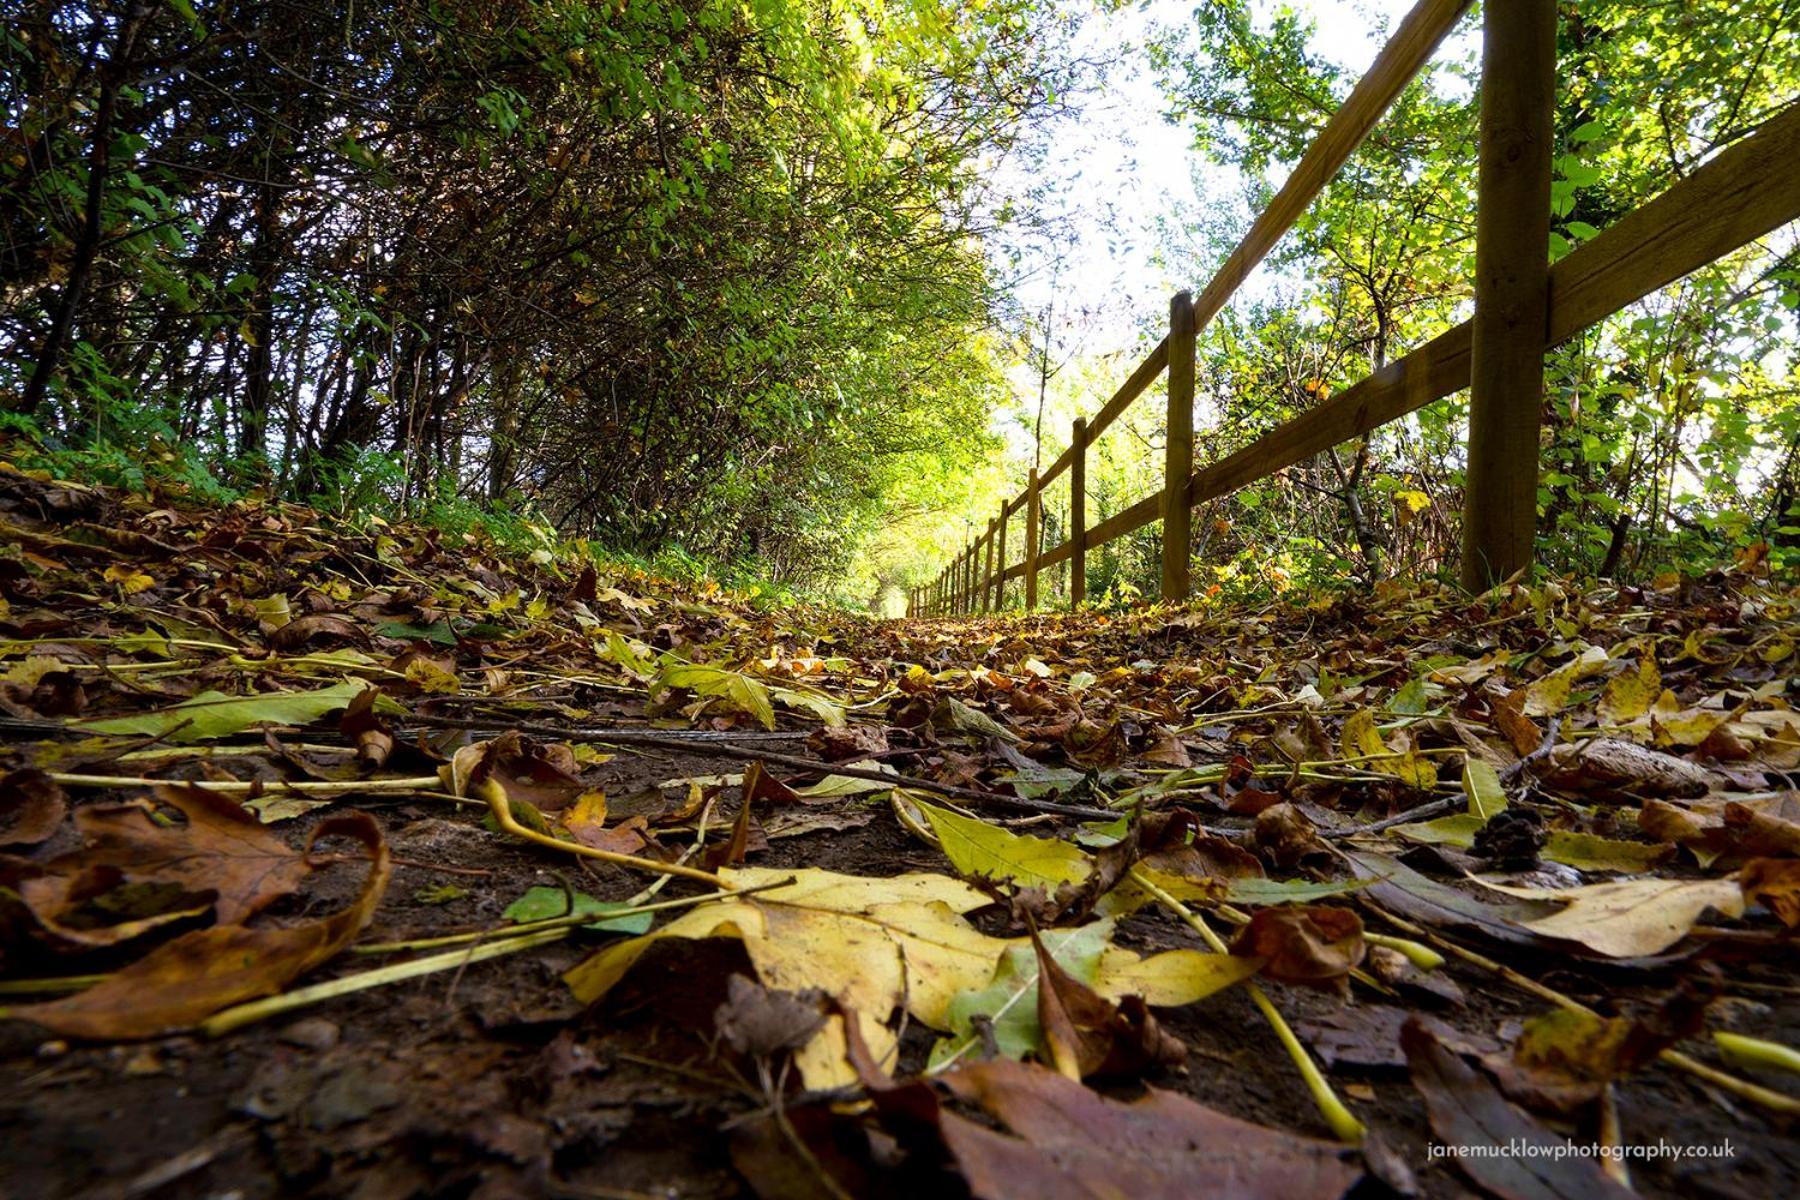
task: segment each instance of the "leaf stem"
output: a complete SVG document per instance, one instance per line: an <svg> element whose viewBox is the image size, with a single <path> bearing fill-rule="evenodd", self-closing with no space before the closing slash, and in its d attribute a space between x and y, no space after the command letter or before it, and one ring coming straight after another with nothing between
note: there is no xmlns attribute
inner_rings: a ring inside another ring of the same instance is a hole
<svg viewBox="0 0 1800 1200"><path fill-rule="evenodd" d="M1377 909L1382 917L1392 925L1429 941L1471 964L1492 972L1518 988L1567 1010L1593 1016L1598 1015L1589 1007L1500 963L1481 955L1385 909ZM1739 1098L1774 1112L1790 1116L1800 1116L1800 1099L1739 1078L1673 1049L1665 1049L1658 1056L1663 1063L1686 1072Z"/></svg>
<svg viewBox="0 0 1800 1200"><path fill-rule="evenodd" d="M1299 1071L1322 1117L1340 1140L1350 1144L1360 1144L1366 1133L1365 1127L1336 1095L1302 1044L1263 990L1252 980L1245 983L1252 1000L1267 1021ZM1223 940L1196 914L1137 868L1132 867L1132 878L1149 891L1168 909L1197 932L1215 953L1228 954L1229 950Z"/></svg>
<svg viewBox="0 0 1800 1200"><path fill-rule="evenodd" d="M210 1037L221 1036L251 1023L326 1000L419 976L459 968L468 964L518 952L562 940L568 935L568 929L554 929L493 941L483 945L376 968L224 1009L200 1024L199 1031Z"/></svg>

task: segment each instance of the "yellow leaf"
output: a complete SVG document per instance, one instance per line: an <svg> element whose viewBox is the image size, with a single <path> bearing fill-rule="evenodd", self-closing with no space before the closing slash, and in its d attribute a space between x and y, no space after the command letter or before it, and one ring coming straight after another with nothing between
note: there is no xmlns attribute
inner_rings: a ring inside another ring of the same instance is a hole
<svg viewBox="0 0 1800 1200"><path fill-rule="evenodd" d="M916 807L926 815L945 855L964 874L1011 881L1024 886L1038 886L1053 891L1062 884L1083 881L1093 868L1087 855L1069 842L1014 834L979 820L962 816L915 799Z"/></svg>
<svg viewBox="0 0 1800 1200"><path fill-rule="evenodd" d="M1341 744L1344 756L1349 759L1355 759L1389 755L1390 751L1376 727L1375 715L1371 709L1362 709L1347 719L1342 729Z"/></svg>
<svg viewBox="0 0 1800 1200"><path fill-rule="evenodd" d="M1603 648L1589 646L1577 658L1533 682L1528 688L1523 710L1525 716L1536 717L1556 715L1565 707L1574 684L1604 669L1611 658Z"/></svg>
<svg viewBox="0 0 1800 1200"><path fill-rule="evenodd" d="M405 669L405 678L423 692L430 694L456 694L460 692L460 682L454 674L429 658L421 655L411 658Z"/></svg>
<svg viewBox="0 0 1800 1200"><path fill-rule="evenodd" d="M1463 786L1468 804L1468 813L1484 823L1507 807L1508 801L1498 775L1494 768L1488 763L1471 757L1466 761L1463 773Z"/></svg>
<svg viewBox="0 0 1800 1200"><path fill-rule="evenodd" d="M1101 955L1096 990L1115 1002L1129 995L1140 995L1149 1005L1175 1007L1195 1002L1254 975L1263 961L1257 958L1208 953L1190 949L1171 950L1140 959L1134 952L1111 946Z"/></svg>
<svg viewBox="0 0 1800 1200"><path fill-rule="evenodd" d="M603 790L595 789L581 793L564 817L564 824L572 830L579 827L602 828L608 815L607 795Z"/></svg>
<svg viewBox="0 0 1800 1200"><path fill-rule="evenodd" d="M1718 728L1740 715L1742 709L1733 709L1698 707L1684 708L1671 690L1665 690L1648 712L1648 722L1656 745L1664 747L1673 746L1691 747L1700 745Z"/></svg>
<svg viewBox="0 0 1800 1200"><path fill-rule="evenodd" d="M1646 843L1607 838L1596 835L1556 829L1549 834L1542 851L1543 858L1587 871L1643 872L1667 859L1676 850L1673 843Z"/></svg>
<svg viewBox="0 0 1800 1200"><path fill-rule="evenodd" d="M1426 844L1448 845L1467 850L1472 844L1475 836L1486 823L1484 819L1471 813L1461 813L1428 821L1403 824L1393 828L1392 832L1409 840Z"/></svg>
<svg viewBox="0 0 1800 1200"><path fill-rule="evenodd" d="M1662 689L1660 674L1653 657L1645 652L1640 658L1636 669L1616 676L1608 682L1597 707L1597 715L1602 724L1616 726L1634 720L1647 712Z"/></svg>
<svg viewBox="0 0 1800 1200"><path fill-rule="evenodd" d="M1536 889L1499 885L1476 877L1476 881L1494 890L1525 899L1569 901L1568 907L1551 916L1523 923L1526 928L1543 935L1575 940L1608 957L1637 957L1657 954L1684 938L1703 912L1712 907L1729 917L1741 916L1746 905L1742 889L1735 879L1680 880L1639 879L1610 882L1569 889Z"/></svg>
<svg viewBox="0 0 1800 1200"><path fill-rule="evenodd" d="M129 595L141 592L153 586L155 581L151 576L138 570L136 567L124 564L117 564L107 568L104 573L104 580L119 585L124 594Z"/></svg>
<svg viewBox="0 0 1800 1200"><path fill-rule="evenodd" d="M1410 514L1415 515L1431 505L1431 497L1426 493L1415 490L1405 490L1394 493L1396 504L1407 510Z"/></svg>
<svg viewBox="0 0 1800 1200"><path fill-rule="evenodd" d="M932 1028L947 1029L947 1008L953 995L986 984L1009 941L984 936L959 915L991 902L981 891L947 876L919 873L883 878L847 876L816 869L787 870L746 868L719 872L735 887L761 886L794 876L794 883L741 899L729 899L691 911L651 934L609 945L564 976L577 997L590 1003L611 989L650 946L665 938L738 937L763 984L778 989L822 988L857 1014L862 1035L878 1061L892 1053L897 1041L886 1021L902 1003L913 1017ZM855 1077L844 1056L843 1028L826 1026L796 1057L808 1088L849 1085Z"/></svg>
<svg viewBox="0 0 1800 1200"><path fill-rule="evenodd" d="M762 683L740 673L715 667L686 663L671 663L665 666L652 685L654 690L669 688L686 688L701 696L723 700L733 707L754 717L767 729L773 730L776 724L772 701L768 690Z"/></svg>

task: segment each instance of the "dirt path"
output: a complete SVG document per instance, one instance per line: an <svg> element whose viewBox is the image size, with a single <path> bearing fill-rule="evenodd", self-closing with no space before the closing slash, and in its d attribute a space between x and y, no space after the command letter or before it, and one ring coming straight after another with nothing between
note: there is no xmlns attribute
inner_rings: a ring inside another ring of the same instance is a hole
<svg viewBox="0 0 1800 1200"><path fill-rule="evenodd" d="M1431 1195L1596 1193L1615 1187L1588 1158L1449 1161L1432 1144L1479 1145L1468 1112L1546 1140L1689 1153L1626 1160L1642 1194L1764 1197L1800 1185L1793 1076L1722 1057L1714 1032L1800 1042L1800 988L1790 942L1800 855L1800 718L1789 719L1795 599L1739 570L1643 590L1547 588L1474 602L1428 587L1250 611L880 624L814 611L759 612L729 597L513 556L415 529L326 530L302 509L202 511L0 473L0 595L4 879L0 1197L1100 1195L1097 1170L1134 1194L1338 1195L1350 1185ZM610 919L713 936L660 938L553 925L520 943L518 921L558 917L573 903L704 899L713 889L653 869L674 860L757 895ZM214 1037L200 1026L251 1001L436 956L443 968L271 1014ZM1260 987L1369 1136L1345 1151L1252 994ZM650 862L648 871L529 843L494 824L496 808L556 840ZM1177 896L1238 953L1223 959L1138 879ZM1546 1020L1555 1003L1497 975L1499 965L1605 1016ZM874 1066L830 1047L847 1022L871 1034ZM1180 1004L1222 960L1256 975ZM982 1060L1017 1047L1086 1081ZM902 789L830 772L834 761L919 780ZM1152 1086L1207 1107L1124 1107ZM1446 954L1433 971L1407 964L1394 937ZM1510 896L1469 880L1470 873L1575 899ZM1344 849L1387 867L1363 888ZM1345 835L1421 807L1405 828ZM1027 1102L1067 1114L1034 1132ZM593 731L652 730L675 746ZM907 1084L948 1051L955 1066Z"/></svg>

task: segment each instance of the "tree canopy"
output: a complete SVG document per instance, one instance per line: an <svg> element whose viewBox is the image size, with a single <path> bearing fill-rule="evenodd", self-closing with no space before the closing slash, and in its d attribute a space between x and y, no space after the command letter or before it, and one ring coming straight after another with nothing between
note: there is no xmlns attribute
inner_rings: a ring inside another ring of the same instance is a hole
<svg viewBox="0 0 1800 1200"><path fill-rule="evenodd" d="M821 3L816 0L487 0L170 3L44 1L6 30L0 86L10 151L0 162L6 289L0 316L0 391L15 414L66 445L106 438L186 447L232 476L352 508L374 499L523 498L561 529L643 552L674 544L718 561L753 557L775 579L818 580L841 568L887 485L910 457L967 465L980 450L1001 376L983 346L994 298L979 239L1000 213L979 169L1054 108L1064 63L1059 22L1026 0Z"/></svg>

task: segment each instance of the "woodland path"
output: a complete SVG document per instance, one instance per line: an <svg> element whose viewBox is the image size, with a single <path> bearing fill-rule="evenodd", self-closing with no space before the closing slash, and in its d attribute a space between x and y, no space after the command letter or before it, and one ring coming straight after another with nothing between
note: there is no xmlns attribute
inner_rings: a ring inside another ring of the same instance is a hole
<svg viewBox="0 0 1800 1200"><path fill-rule="evenodd" d="M248 504L206 511L0 471L3 766L4 896L0 1196L398 1196L1077 1195L1084 1170L1141 1194L1340 1195L1351 1183L1436 1196L1618 1194L1591 1159L1433 1159L1427 1145L1503 1134L1642 1147L1731 1145L1731 1157L1630 1160L1631 1183L1646 1195L1771 1197L1800 1187L1794 1075L1727 1059L1715 1033L1800 1041L1800 985L1790 944L1800 872L1800 719L1789 708L1797 598L1760 579L1758 562L1645 588L1512 587L1474 601L1435 584L1265 607L882 623L808 608L761 611L727 595L397 527L328 528L309 510ZM1273 1005L1368 1137L1342 1149L1256 999ZM670 861L756 894L519 935L519 921L706 896L708 885L659 874ZM270 1013L242 1005L409 963L433 969ZM1468 877L1571 891L1573 902L1497 892ZM1147 1085L1207 1106L1126 1107ZM847 1012L880 1066L842 1050ZM1073 1117L1033 1129L1029 1105L1047 1102ZM1212 955L1180 906L1238 953ZM955 1066L908 1085L936 1054Z"/></svg>

